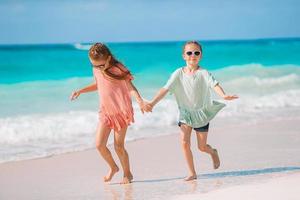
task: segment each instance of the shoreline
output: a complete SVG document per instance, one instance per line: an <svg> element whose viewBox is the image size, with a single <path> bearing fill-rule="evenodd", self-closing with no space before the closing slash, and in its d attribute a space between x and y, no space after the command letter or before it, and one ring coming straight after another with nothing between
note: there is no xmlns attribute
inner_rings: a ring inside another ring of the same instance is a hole
<svg viewBox="0 0 300 200"><path fill-rule="evenodd" d="M228 128L231 129L238 129L242 130L244 126L250 128L256 126L261 127L265 129L264 124L268 124L270 123L278 125L277 123L283 123L279 128L284 131L284 127L289 128L285 123L289 124L290 123L294 124L298 122L298 118L286 118L284 121L280 118L273 118L272 120L268 120L264 119L263 121L255 120L245 122L242 124L237 123L236 118L228 119L220 117L213 120L211 124L210 130L208 136L208 140L212 135L214 131L219 133ZM146 131L150 133L154 130L154 135L138 135L141 130L129 130L126 137L126 144L127 144L141 140L147 140L153 138L157 138L167 136L177 135L179 137L179 128L175 125L172 127L167 129L162 132L161 130L159 134L156 133L160 131L157 129L149 129ZM17 160L1 161L0 166L4 164L12 163L16 163L26 161L41 159L45 159L62 155L67 154L71 154L73 153L86 151L95 150L94 144L89 144L89 146L84 147L82 145L72 149L64 149L60 153L59 151L52 153L50 151L49 155L43 156L45 155L37 155L32 157L18 158ZM112 147L113 143L112 138L113 133L112 132L107 146ZM137 134L137 138L132 138L131 135L134 135ZM93 139L89 142L94 143ZM266 128L270 130L270 127Z"/></svg>

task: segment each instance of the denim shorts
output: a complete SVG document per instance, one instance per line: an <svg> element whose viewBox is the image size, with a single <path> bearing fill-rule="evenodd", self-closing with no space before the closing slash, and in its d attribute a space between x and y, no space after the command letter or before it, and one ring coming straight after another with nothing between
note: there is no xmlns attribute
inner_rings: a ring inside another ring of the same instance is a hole
<svg viewBox="0 0 300 200"><path fill-rule="evenodd" d="M207 125L197 128L193 128L195 131L200 132L208 132L209 128L209 122ZM179 128L181 125L181 124L185 124L179 121L178 124Z"/></svg>

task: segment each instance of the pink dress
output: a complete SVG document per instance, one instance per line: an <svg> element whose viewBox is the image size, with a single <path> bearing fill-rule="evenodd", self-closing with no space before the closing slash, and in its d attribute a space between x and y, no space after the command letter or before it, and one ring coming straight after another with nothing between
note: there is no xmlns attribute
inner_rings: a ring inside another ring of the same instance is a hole
<svg viewBox="0 0 300 200"><path fill-rule="evenodd" d="M99 119L101 123L110 128L118 131L134 122L134 114L133 110L132 103L128 81L134 78L129 74L127 75L125 80L113 80L102 73L100 69L93 68L93 72L96 82L99 95L99 106L100 104L99 113ZM118 75L124 73L124 71L128 71L123 65L117 65L123 69L123 73L118 67L114 66L109 69L111 73Z"/></svg>

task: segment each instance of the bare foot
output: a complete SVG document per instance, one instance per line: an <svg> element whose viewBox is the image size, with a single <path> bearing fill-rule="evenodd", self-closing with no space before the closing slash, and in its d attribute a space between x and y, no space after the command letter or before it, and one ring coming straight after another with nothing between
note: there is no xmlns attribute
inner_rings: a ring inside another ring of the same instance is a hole
<svg viewBox="0 0 300 200"><path fill-rule="evenodd" d="M125 176L124 174L123 180L119 183L122 184L128 184L132 182L133 178L133 176L131 172L128 176Z"/></svg>
<svg viewBox="0 0 300 200"><path fill-rule="evenodd" d="M129 178L131 182L133 180L133 176L131 172L130 173Z"/></svg>
<svg viewBox="0 0 300 200"><path fill-rule="evenodd" d="M220 165L220 161L218 153L216 149L213 149L213 152L215 153L211 154L211 155L213 162L214 169L218 169Z"/></svg>
<svg viewBox="0 0 300 200"><path fill-rule="evenodd" d="M123 177L123 180L119 183L122 184L128 184L132 182L132 178L130 177L125 177L127 176Z"/></svg>
<svg viewBox="0 0 300 200"><path fill-rule="evenodd" d="M116 165L116 167L112 169L111 168L107 175L103 178L105 183L106 182L107 182L111 180L115 173L116 173L120 170L119 169Z"/></svg>
<svg viewBox="0 0 300 200"><path fill-rule="evenodd" d="M187 177L183 180L185 181L189 181L197 179L197 175L192 175Z"/></svg>

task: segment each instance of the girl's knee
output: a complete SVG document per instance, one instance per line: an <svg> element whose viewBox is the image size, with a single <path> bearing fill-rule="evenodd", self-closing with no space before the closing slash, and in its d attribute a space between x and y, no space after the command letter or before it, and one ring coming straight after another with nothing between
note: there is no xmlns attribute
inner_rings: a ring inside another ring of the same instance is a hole
<svg viewBox="0 0 300 200"><path fill-rule="evenodd" d="M96 148L100 151L104 151L107 147L105 144L97 143L96 144Z"/></svg>
<svg viewBox="0 0 300 200"><path fill-rule="evenodd" d="M116 152L121 152L125 151L125 149L124 144L120 143L114 143L114 148Z"/></svg>
<svg viewBox="0 0 300 200"><path fill-rule="evenodd" d="M198 149L203 152L207 152L208 151L208 147L205 143L205 145L198 145Z"/></svg>

